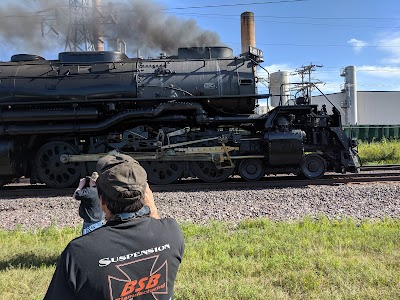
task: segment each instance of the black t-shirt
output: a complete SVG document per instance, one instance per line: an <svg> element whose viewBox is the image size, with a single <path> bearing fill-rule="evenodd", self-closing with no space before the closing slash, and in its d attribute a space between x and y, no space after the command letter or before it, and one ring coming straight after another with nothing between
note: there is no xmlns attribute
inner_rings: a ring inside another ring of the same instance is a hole
<svg viewBox="0 0 400 300"><path fill-rule="evenodd" d="M177 222L173 219L156 219L148 217L142 217L126 222L109 222L102 227L86 235L77 238L70 242L61 256L44 300L63 300L76 299L95 300L108 299L112 300L173 299L174 282L183 256L184 248L184 242L181 230Z"/></svg>
<svg viewBox="0 0 400 300"><path fill-rule="evenodd" d="M100 205L97 188L95 187L87 187L80 190L76 190L74 198L81 201L79 208L79 214L82 219L86 222L96 222L101 221L103 216L103 212Z"/></svg>

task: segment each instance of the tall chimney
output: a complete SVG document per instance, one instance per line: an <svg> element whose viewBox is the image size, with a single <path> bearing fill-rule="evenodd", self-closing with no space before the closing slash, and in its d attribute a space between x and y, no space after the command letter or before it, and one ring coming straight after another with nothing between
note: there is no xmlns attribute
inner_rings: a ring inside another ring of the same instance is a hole
<svg viewBox="0 0 400 300"><path fill-rule="evenodd" d="M255 28L254 17L254 13L250 12L245 12L241 14L241 41L242 53L248 52L249 50L249 46L255 47Z"/></svg>

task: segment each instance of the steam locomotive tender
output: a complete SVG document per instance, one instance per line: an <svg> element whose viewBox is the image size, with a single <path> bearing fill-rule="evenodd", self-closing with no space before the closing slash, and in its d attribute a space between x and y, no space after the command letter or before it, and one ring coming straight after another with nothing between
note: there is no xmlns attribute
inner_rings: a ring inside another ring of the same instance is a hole
<svg viewBox="0 0 400 300"><path fill-rule="evenodd" d="M12 56L11 61L0 63L0 186L24 176L31 179L31 183L44 183L49 186L62 188L75 185L80 178L92 172L98 159L111 151L126 153L138 160L147 171L150 184L168 184L183 178L194 177L206 182L220 182L235 174L249 181L257 180L268 174L290 173L301 174L309 178L320 178L326 171L343 172L357 172L359 165L354 146L342 130L339 112L334 108L330 115L325 108L309 104L277 107L265 115L254 115L258 100L269 96L257 94L256 67L261 58L255 48L239 56L233 56L231 48L222 47L180 48L177 56L152 59L130 58L119 52L65 52L59 54L58 60L46 60L36 55L20 54Z"/></svg>

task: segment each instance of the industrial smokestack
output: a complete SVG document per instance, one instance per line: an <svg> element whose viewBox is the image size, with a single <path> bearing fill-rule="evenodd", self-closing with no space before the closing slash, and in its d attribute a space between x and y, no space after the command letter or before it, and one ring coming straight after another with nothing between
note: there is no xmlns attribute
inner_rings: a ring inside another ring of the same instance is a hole
<svg viewBox="0 0 400 300"><path fill-rule="evenodd" d="M241 41L242 53L248 52L250 46L255 47L256 42L255 41L255 28L254 17L254 13L250 12L245 12L241 14Z"/></svg>
<svg viewBox="0 0 400 300"><path fill-rule="evenodd" d="M342 107L345 108L346 115L345 116L345 125L358 125L358 104L357 91L356 70L356 66L346 66L341 76L345 76L345 88L346 96L345 100L342 104Z"/></svg>
<svg viewBox="0 0 400 300"><path fill-rule="evenodd" d="M104 29L102 6L102 0L93 0L94 10L93 8L94 20L94 29L93 27L94 33L94 46L96 51L104 51L104 39L103 35Z"/></svg>

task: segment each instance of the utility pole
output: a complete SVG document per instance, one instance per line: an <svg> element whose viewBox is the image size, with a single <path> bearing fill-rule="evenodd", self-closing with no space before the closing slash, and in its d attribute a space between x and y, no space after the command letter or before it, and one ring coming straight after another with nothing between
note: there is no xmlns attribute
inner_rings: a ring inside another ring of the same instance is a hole
<svg viewBox="0 0 400 300"><path fill-rule="evenodd" d="M302 95L302 96L309 104L311 101L311 95L312 89L314 84L323 83L319 81L311 83L312 77L311 75L313 71L315 71L317 67L319 68L323 67L322 65L318 65L310 63L309 65L303 66L301 68L297 69L296 70L295 74L299 75L301 79L300 88L299 86L298 90Z"/></svg>

